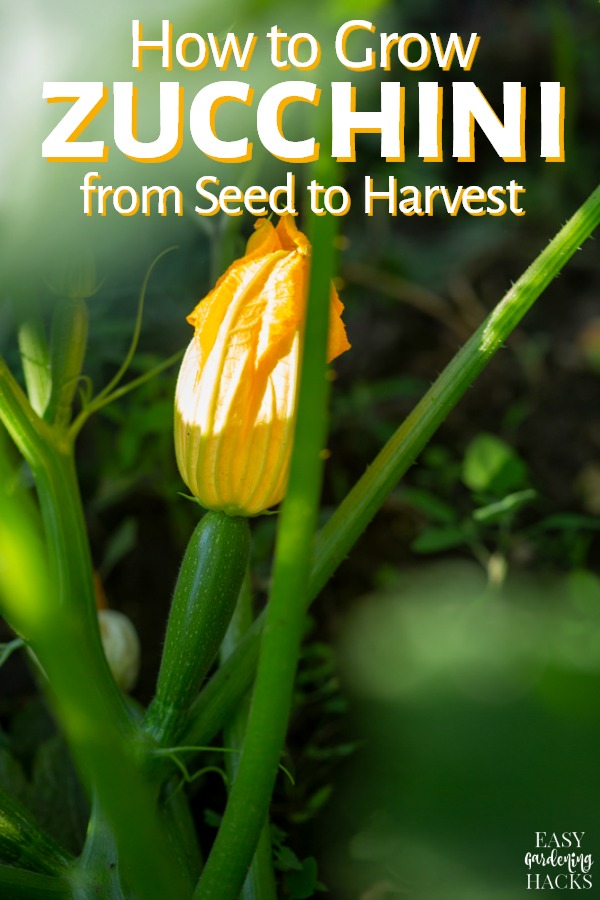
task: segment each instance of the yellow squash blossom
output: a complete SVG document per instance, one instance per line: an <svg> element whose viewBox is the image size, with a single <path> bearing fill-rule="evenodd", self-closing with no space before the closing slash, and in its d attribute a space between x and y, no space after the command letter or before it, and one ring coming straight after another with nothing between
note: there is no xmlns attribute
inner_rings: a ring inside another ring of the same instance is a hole
<svg viewBox="0 0 600 900"><path fill-rule="evenodd" d="M236 515L253 516L280 502L285 492L289 473L301 333L308 289L310 242L295 226L293 217L283 216L276 227L263 219L250 239L244 256L232 264L205 299L201 301L187 319L196 329L180 369L175 398L175 444L178 467L186 485L203 506ZM331 286L328 362L350 348L341 316L343 306Z"/></svg>

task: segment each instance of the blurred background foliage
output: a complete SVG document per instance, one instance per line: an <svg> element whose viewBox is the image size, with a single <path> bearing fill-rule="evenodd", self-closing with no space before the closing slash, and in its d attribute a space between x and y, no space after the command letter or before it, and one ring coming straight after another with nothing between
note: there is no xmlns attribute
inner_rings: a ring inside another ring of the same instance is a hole
<svg viewBox="0 0 600 900"><path fill-rule="evenodd" d="M334 899L515 900L527 894L523 855L534 848L534 831L586 830L585 852L600 853L597 825L600 659L600 270L596 243L589 242L548 290L399 486L319 600L308 623L286 765L294 773L295 786L280 778L274 809L275 845L283 898L309 897L324 884ZM49 320L53 299L46 283L53 265L91 246L102 285L90 302L90 338L85 370L97 389L107 382L126 352L143 274L157 253L175 243L150 281L142 337L131 375L141 374L186 345L192 333L184 318L243 246L252 226L251 217L199 219L189 198L183 218L83 218L78 187L89 164L50 165L37 152L56 112L39 105L43 79L129 80L131 18L157 31L163 14L172 19L175 31L264 33L275 23L288 32L310 30L332 49L335 30L345 19L371 17L381 31L481 34L473 71L408 73L396 66L382 76L407 84L407 162L393 165L380 160L377 135L359 136L357 159L343 174L355 203L341 223L339 282L353 351L336 362L323 516L328 515L458 347L594 186L598 174L600 87L597 5L591 0L445 4L439 0L382 2L331 0L315 10L263 1L219 3L108 3L101 14L92 4L34 1L3 8L1 71L9 128L0 161L0 262L5 290L0 315L0 348L18 370L14 325L24 304L36 299ZM137 698L149 701L157 669L170 592L197 509L184 499L171 448L175 368L99 413L84 429L77 454L94 558L110 606L127 613L140 633L143 651ZM0 780L35 801L40 819L75 849L84 823L83 798L19 654L14 654L2 670ZM475 163L421 163L416 156L416 82L472 78L499 109L502 81L521 80L528 88L527 163L503 164L480 136ZM367 220L359 202L366 173L382 183L393 173L402 184L507 184L513 177L526 187L524 218L390 217L384 207ZM188 138L179 157L159 166L135 166L112 152L102 183L179 184L190 199L196 177L215 173L226 183L280 184L286 165L260 155L246 167L218 165L200 156ZM566 85L566 163L547 164L537 158L537 84L556 79ZM339 67L330 48L312 77L324 88L332 78L356 81L360 108L377 108L380 73L352 74ZM253 523L254 585L259 606L267 589L275 521L265 516ZM202 781L195 810L199 828L209 842L223 800L219 780ZM283 77L267 64L264 44L246 76L258 92ZM156 64L144 71L141 120L156 107L152 90L165 74ZM220 74L209 67L199 73L169 73L183 82L188 96ZM220 124L224 135L254 128L250 110ZM111 133L109 104L90 129L90 137ZM309 135L315 122L308 116L289 122L290 131Z"/></svg>

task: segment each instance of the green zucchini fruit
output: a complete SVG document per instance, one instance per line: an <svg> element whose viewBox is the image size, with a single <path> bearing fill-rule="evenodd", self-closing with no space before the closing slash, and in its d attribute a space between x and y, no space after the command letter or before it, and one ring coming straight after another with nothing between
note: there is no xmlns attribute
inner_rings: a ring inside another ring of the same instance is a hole
<svg viewBox="0 0 600 900"><path fill-rule="evenodd" d="M144 730L163 746L174 746L185 726L189 708L217 654L235 608L246 570L249 552L249 530L247 518L233 517L219 511L211 511L204 516L191 536L180 570L172 601L155 695L145 717Z"/></svg>

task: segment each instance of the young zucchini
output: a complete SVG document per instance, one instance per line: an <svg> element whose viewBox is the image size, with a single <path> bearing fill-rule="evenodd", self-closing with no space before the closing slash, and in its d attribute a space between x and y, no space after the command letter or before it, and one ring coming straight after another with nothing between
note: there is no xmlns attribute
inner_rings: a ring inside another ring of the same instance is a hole
<svg viewBox="0 0 600 900"><path fill-rule="evenodd" d="M247 518L229 516L223 512L211 511L204 516L191 537L181 567L172 602L155 696L145 718L144 729L164 746L171 746L177 742L185 725L189 708L217 654L235 607L246 570L249 551L249 531Z"/></svg>

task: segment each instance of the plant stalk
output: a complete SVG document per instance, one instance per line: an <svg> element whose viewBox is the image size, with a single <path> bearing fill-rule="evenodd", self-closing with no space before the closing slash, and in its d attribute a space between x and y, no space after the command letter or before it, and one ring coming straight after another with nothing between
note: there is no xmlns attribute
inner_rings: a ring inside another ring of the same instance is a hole
<svg viewBox="0 0 600 900"><path fill-rule="evenodd" d="M236 777L231 789L221 825L194 895L194 900L236 900L241 890L267 818L268 808L277 773L291 707L293 686L303 629L314 534L317 521L322 472L321 452L326 440L328 385L325 375L331 279L333 275L333 245L337 223L334 217L315 218L311 235L313 249L302 357L295 435L287 493L280 516L272 582L255 685Z"/></svg>
<svg viewBox="0 0 600 900"><path fill-rule="evenodd" d="M241 892L240 900L277 900L276 882L273 867L273 857L269 822L268 818L262 829L255 853ZM222 663L234 652L240 640L252 625L253 615L252 592L250 586L250 571L248 571L240 592L237 606L221 648L221 659ZM249 711L249 697L244 697L233 716L224 729L224 742L226 747L238 750L242 747ZM231 752L225 756L226 770L231 783L236 777L240 755Z"/></svg>

